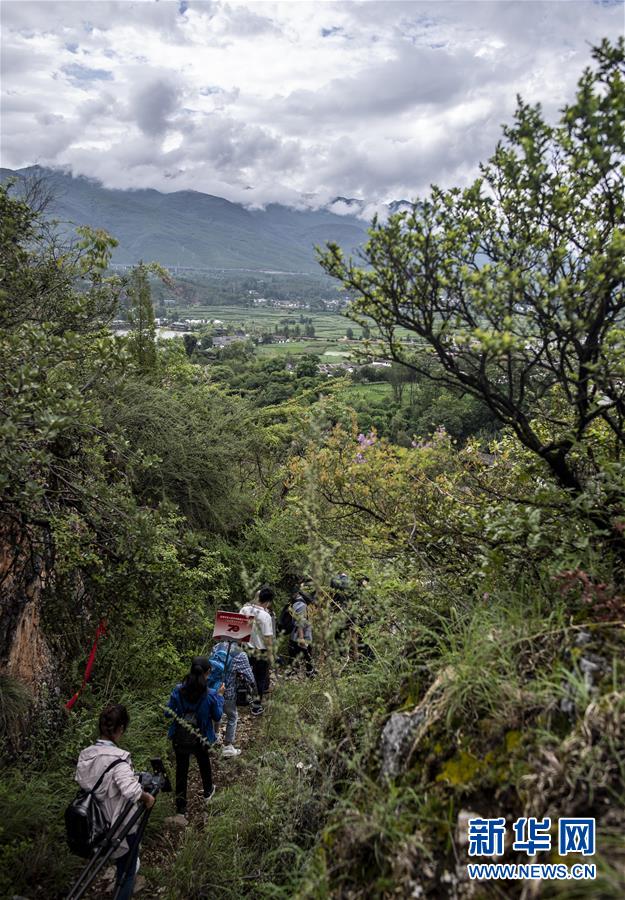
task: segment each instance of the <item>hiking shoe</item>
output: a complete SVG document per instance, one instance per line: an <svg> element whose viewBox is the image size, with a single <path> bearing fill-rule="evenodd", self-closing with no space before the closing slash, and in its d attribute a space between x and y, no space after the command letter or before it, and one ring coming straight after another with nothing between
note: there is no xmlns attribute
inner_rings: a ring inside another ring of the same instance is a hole
<svg viewBox="0 0 625 900"><path fill-rule="evenodd" d="M207 803L212 799L214 795L216 789L214 784L209 794L209 795L205 796L204 799L205 803Z"/></svg>
<svg viewBox="0 0 625 900"><path fill-rule="evenodd" d="M263 707L259 702L250 706L250 711L251 715L257 716L262 715L264 711Z"/></svg>
<svg viewBox="0 0 625 900"><path fill-rule="evenodd" d="M233 758L238 756L242 753L241 749L236 748L231 744L223 747L222 754L222 758Z"/></svg>

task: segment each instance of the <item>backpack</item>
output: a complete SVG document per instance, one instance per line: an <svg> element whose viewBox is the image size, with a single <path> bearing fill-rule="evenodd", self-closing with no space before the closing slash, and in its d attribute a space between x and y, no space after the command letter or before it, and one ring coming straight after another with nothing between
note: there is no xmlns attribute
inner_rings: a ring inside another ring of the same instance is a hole
<svg viewBox="0 0 625 900"><path fill-rule="evenodd" d="M232 653L228 659L228 666L226 671L226 660L229 654L223 649L213 650L213 652L209 659L211 670L207 682L207 687L212 690L217 690L223 682L225 684L226 677L230 670L232 659Z"/></svg>
<svg viewBox="0 0 625 900"><path fill-rule="evenodd" d="M253 690L246 678L238 672L236 674L236 706L247 706L249 705L253 695Z"/></svg>
<svg viewBox="0 0 625 900"><path fill-rule="evenodd" d="M197 716L197 708L200 702L199 700L195 707L183 712L182 716L178 717L172 741L174 749L188 752L197 749L199 742L198 734L199 728L199 724ZM181 698L184 711L184 701L182 697Z"/></svg>
<svg viewBox="0 0 625 900"><path fill-rule="evenodd" d="M276 629L279 634L291 634L294 626L293 612L292 607L290 602L287 602L284 606L277 621Z"/></svg>
<svg viewBox="0 0 625 900"><path fill-rule="evenodd" d="M81 788L74 799L67 807L64 814L67 842L71 852L83 858L89 858L95 851L112 826L95 794L101 785L105 775L115 766L122 762L122 758L116 758L104 771L92 789L88 790Z"/></svg>

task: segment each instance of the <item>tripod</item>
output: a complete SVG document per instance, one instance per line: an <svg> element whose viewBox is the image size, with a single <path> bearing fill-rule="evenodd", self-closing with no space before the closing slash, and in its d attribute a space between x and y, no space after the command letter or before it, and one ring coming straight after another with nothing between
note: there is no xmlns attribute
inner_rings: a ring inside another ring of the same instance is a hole
<svg viewBox="0 0 625 900"><path fill-rule="evenodd" d="M81 873L79 877L66 896L66 900L78 900L82 897L105 866L113 854L120 846L125 837L134 827L138 822L137 839L140 841L146 826L151 810L144 808L137 809L128 820L123 821L132 804L128 804L119 818L113 825ZM117 898L121 886L116 890L113 900ZM127 869L123 873L122 882L127 873Z"/></svg>

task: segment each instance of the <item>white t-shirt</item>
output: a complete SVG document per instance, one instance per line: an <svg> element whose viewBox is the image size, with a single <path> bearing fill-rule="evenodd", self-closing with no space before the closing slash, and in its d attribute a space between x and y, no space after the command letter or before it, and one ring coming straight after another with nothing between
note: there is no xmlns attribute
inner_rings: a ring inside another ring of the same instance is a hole
<svg viewBox="0 0 625 900"><path fill-rule="evenodd" d="M273 638L274 634L272 617L268 611L262 607L254 604L247 604L240 609L240 614L248 616L254 616L254 622L250 639L249 644L253 648L262 650L268 649L265 642L265 637Z"/></svg>

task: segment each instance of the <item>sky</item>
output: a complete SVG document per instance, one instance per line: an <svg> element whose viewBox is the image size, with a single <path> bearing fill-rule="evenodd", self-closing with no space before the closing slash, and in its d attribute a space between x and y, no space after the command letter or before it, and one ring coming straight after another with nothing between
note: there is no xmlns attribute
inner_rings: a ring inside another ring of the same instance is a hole
<svg viewBox="0 0 625 900"><path fill-rule="evenodd" d="M445 187L467 184L477 173L478 163L492 154L504 123L511 120L519 92L527 102L541 102L550 121L573 95L578 77L590 61L590 48L605 36L615 39L624 29L624 0L518 0L411 2L220 2L188 0L62 0L2 0L1 164L11 169L39 163L99 179L106 187L203 191L254 207L278 202L300 207L330 204L338 214L349 210L338 198L360 198L366 215L386 202L423 196L432 182Z"/></svg>

